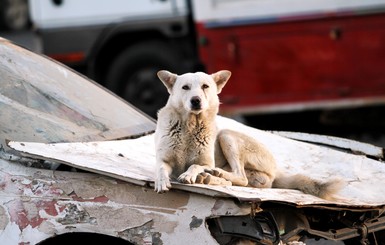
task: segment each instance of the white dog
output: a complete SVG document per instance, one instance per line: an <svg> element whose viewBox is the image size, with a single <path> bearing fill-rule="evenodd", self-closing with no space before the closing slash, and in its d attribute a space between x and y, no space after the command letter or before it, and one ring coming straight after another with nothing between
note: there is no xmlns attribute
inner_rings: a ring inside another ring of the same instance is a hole
<svg viewBox="0 0 385 245"><path fill-rule="evenodd" d="M215 119L219 108L219 100L218 95L230 77L232 72L224 70L210 75L201 72L178 75L163 70L158 72L158 76L167 88L170 95L167 104L159 111L157 126L155 134L156 162L155 191L160 192L168 191L171 186L170 177L184 183L197 183L248 186L266 188L275 187L297 189L307 193L328 199L341 187L338 181L334 182L320 183L302 175L288 176L276 176L276 165L274 157L263 145L252 138L236 131L228 130L217 131Z"/></svg>

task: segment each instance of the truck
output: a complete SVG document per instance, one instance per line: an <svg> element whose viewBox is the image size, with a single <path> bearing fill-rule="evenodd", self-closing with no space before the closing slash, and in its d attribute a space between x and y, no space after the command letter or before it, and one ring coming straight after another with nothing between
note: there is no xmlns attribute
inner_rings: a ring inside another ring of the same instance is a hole
<svg viewBox="0 0 385 245"><path fill-rule="evenodd" d="M43 53L80 71L155 118L158 109L166 103L168 95L156 76L157 70L164 69L177 73L191 72L201 70L210 73L223 69L232 71L231 83L220 94L222 104L220 114L228 116L251 119L256 117L260 127L276 125L277 129L282 129L282 119L290 124L288 117L277 117L263 125L265 116L294 115L292 123L303 131L308 123L300 123L306 118L297 116L305 113L307 119L315 117L314 122L340 126L357 128L374 129L383 128L385 93L385 5L383 0L352 1L336 0L315 0L310 2L305 0L145 0L135 1L115 0L111 1L93 0L53 0L47 1L29 0L31 22L42 40ZM318 128L319 123L312 128Z"/></svg>

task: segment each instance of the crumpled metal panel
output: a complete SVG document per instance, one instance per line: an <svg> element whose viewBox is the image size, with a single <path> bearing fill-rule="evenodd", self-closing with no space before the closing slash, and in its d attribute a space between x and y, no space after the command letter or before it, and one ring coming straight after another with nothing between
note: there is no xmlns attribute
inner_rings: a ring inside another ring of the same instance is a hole
<svg viewBox="0 0 385 245"><path fill-rule="evenodd" d="M275 189L265 189L238 187L195 185L189 185L174 183L174 187L211 196L232 196L244 201L253 201L257 200L281 202L298 205L324 205L353 208L376 207L385 205L385 187L382 182L385 175L385 164L362 155L351 154L316 145L293 140L249 127L229 119L218 117L218 124L220 128L229 128L241 131L255 138L264 144L273 154L276 159L280 171L288 175L300 173L322 181L331 180L335 178L343 179L346 184L341 191L337 193L335 201L327 201L295 190ZM121 179L129 182L145 184L147 182L152 183L154 179L155 156L153 134L138 139L118 141L82 143L54 144L49 144L10 142L11 147L26 154L45 159L56 160L69 165Z"/></svg>
<svg viewBox="0 0 385 245"><path fill-rule="evenodd" d="M0 244L35 244L50 237L70 232L86 232L99 233L122 238L136 244L179 244L194 237L194 244L217 244L210 234L204 222L207 217L222 215L244 215L250 213L250 205L239 206L229 199L219 199L187 192L174 191L161 195L154 192L151 188L143 187L97 174L56 171L24 167L18 164L0 159Z"/></svg>
<svg viewBox="0 0 385 245"><path fill-rule="evenodd" d="M365 155L377 158L384 159L384 149L380 147L371 144L343 138L331 136L305 133L298 132L278 131L272 131L272 133L288 138L306 142L321 144L338 148L356 153Z"/></svg>
<svg viewBox="0 0 385 245"><path fill-rule="evenodd" d="M4 39L0 38L0 107L2 124L0 126L0 139L18 140L38 142L63 142L107 140L143 135L154 131L155 127L154 120L135 109L126 102L111 93L94 82L69 70L62 65L17 46Z"/></svg>

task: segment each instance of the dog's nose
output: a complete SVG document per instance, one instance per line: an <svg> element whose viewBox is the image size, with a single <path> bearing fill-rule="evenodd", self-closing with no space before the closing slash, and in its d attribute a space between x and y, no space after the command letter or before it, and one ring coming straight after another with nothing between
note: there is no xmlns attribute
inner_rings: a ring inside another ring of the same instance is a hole
<svg viewBox="0 0 385 245"><path fill-rule="evenodd" d="M200 97L196 96L195 96L191 98L190 103L191 103L191 107L193 110L197 110L201 109L201 101Z"/></svg>

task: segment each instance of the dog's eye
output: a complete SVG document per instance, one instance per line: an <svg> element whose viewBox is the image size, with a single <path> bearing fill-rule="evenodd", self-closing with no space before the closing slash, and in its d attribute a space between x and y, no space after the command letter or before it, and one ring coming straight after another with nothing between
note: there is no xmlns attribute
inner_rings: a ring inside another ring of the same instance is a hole
<svg viewBox="0 0 385 245"><path fill-rule="evenodd" d="M191 88L187 85L185 85L181 88L184 90L189 90Z"/></svg>
<svg viewBox="0 0 385 245"><path fill-rule="evenodd" d="M206 84L203 84L202 87L202 89L206 89L210 87Z"/></svg>

